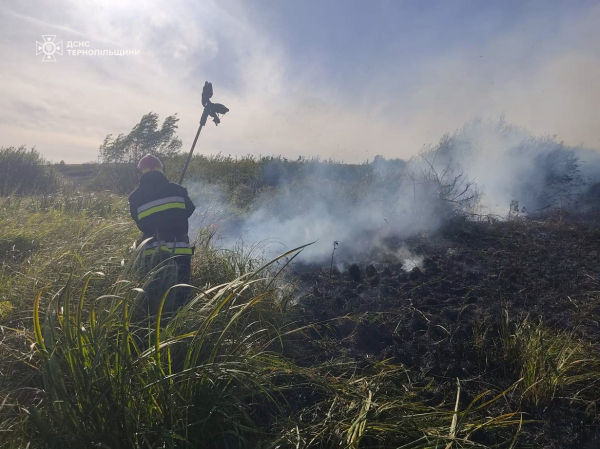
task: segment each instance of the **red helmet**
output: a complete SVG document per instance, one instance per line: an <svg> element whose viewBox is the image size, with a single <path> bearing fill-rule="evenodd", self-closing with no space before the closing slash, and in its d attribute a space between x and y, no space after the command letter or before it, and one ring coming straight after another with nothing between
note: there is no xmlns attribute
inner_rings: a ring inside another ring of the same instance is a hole
<svg viewBox="0 0 600 449"><path fill-rule="evenodd" d="M140 160L137 167L138 173L141 175L151 171L158 171L164 174L164 165L158 157L148 154L143 157Z"/></svg>

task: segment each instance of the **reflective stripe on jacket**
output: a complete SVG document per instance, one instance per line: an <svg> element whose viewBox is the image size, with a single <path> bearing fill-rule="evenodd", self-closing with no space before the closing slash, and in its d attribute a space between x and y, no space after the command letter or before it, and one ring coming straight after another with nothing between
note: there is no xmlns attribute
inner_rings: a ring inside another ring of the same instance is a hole
<svg viewBox="0 0 600 449"><path fill-rule="evenodd" d="M186 242L168 242L160 241L162 242L150 241L145 247L145 254L146 256L154 254L158 250L168 252L175 255L193 255L194 249L190 243Z"/></svg>
<svg viewBox="0 0 600 449"><path fill-rule="evenodd" d="M178 184L170 183L162 173L155 171L144 174L141 178L139 185L129 197L130 212L132 217L143 234L143 238L154 238L157 234L162 242L187 242L188 226L188 219L196 209L189 197L186 189Z"/></svg>
<svg viewBox="0 0 600 449"><path fill-rule="evenodd" d="M185 201L185 197L174 196L152 201L141 206L137 208L138 219L142 219L150 215L169 209L186 209Z"/></svg>

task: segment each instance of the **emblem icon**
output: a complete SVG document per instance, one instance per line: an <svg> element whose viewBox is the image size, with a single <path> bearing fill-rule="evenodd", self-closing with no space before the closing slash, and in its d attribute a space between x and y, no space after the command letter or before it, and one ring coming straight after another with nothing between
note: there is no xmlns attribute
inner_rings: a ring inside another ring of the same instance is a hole
<svg viewBox="0 0 600 449"><path fill-rule="evenodd" d="M42 61L47 62L56 62L55 54L63 55L63 41L55 42L56 35L42 35L44 43L36 41L36 55L43 54Z"/></svg>

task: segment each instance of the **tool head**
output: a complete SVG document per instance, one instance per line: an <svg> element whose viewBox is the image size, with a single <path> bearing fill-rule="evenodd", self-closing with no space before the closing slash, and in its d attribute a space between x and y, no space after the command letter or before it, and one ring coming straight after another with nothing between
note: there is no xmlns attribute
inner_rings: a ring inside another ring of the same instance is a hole
<svg viewBox="0 0 600 449"><path fill-rule="evenodd" d="M224 114L230 110L223 105L218 103L212 103L210 100L213 94L212 84L206 81L202 93L202 104L204 107L203 113L200 122L200 126L196 135L186 162L183 169L179 183L182 183L190 161L192 157L196 142L204 125L205 125L209 116L213 118L215 125L219 125L220 121L219 114Z"/></svg>
<svg viewBox="0 0 600 449"><path fill-rule="evenodd" d="M211 108L212 112L219 114L224 114L228 112L229 110L228 108L221 104L217 103L212 103L212 107Z"/></svg>
<svg viewBox="0 0 600 449"><path fill-rule="evenodd" d="M202 115L200 123L203 127L206 123L208 116L212 117L215 124L217 126L220 122L219 114L223 114L228 113L229 109L223 105L218 103L212 103L210 100L213 94L212 84L206 81L202 93L202 103L204 107L203 115Z"/></svg>

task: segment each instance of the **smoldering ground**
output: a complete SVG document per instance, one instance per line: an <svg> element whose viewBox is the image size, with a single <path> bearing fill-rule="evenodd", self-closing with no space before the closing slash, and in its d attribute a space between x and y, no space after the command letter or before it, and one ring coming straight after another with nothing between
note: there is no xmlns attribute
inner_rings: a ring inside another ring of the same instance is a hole
<svg viewBox="0 0 600 449"><path fill-rule="evenodd" d="M303 252L303 261L328 261L335 246L337 257L341 260L350 260L367 249L378 248L385 251L387 237L407 238L418 233L433 233L445 222L458 214L474 217L490 214L502 219L513 209L529 213L554 207L581 207L582 194L600 179L600 152L588 148L567 146L552 136L534 136L525 129L507 124L501 116L498 120L475 119L454 133L443 136L436 146L422 149L419 155L409 160L375 158L373 162L360 165L347 165L317 161L306 161L296 170L290 171L280 162L268 162L263 165L262 177L267 181L244 211L232 209L231 200L222 186L194 181L187 186L198 210L192 218L192 235L202 227L217 226L220 237L219 244L226 247L263 242L269 257L306 243L315 242Z"/></svg>

